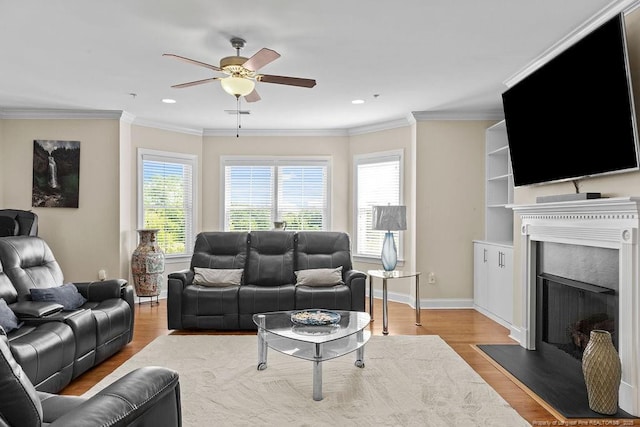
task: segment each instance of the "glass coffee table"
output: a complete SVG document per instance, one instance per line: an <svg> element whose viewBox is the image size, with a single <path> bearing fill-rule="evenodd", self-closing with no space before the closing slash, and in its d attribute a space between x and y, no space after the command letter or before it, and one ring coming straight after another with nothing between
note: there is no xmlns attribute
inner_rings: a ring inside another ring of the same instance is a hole
<svg viewBox="0 0 640 427"><path fill-rule="evenodd" d="M322 362L356 351L356 357L355 366L364 368L364 347L371 335L370 330L365 330L370 322L370 315L365 312L331 310L331 313L339 313L339 321L329 324L312 325L293 323L291 314L302 311L312 313L318 311L314 309L271 312L255 314L252 319L258 327L258 370L264 370L267 366L267 351L269 347L282 353L313 362L313 399L317 401L322 400Z"/></svg>

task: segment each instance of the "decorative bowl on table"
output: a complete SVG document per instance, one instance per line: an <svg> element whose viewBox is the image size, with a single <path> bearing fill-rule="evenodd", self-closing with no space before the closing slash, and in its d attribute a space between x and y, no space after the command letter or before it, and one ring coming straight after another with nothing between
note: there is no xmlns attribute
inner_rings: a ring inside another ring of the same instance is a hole
<svg viewBox="0 0 640 427"><path fill-rule="evenodd" d="M330 325L338 323L341 318L340 314L329 310L311 309L306 310L300 310L296 311L291 314L291 321L295 324L302 325L315 326Z"/></svg>

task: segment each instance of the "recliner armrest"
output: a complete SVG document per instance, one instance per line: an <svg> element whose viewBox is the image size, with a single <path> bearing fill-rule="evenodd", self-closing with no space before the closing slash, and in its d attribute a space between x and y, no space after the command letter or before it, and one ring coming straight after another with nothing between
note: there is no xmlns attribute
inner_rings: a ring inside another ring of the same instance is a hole
<svg viewBox="0 0 640 427"><path fill-rule="evenodd" d="M121 298L121 289L127 282L122 279L110 279L110 280L86 282L73 283L81 294L89 301L98 302L113 298Z"/></svg>
<svg viewBox="0 0 640 427"><path fill-rule="evenodd" d="M63 307L62 305L54 302L42 301L19 301L9 305L9 306L19 319L30 318L30 319L37 318L44 318L62 311Z"/></svg>
<svg viewBox="0 0 640 427"><path fill-rule="evenodd" d="M171 273L168 275L168 279L176 279L183 283L182 284L183 287L192 283L194 277L194 273L190 269L186 269L184 270L176 271Z"/></svg>
<svg viewBox="0 0 640 427"><path fill-rule="evenodd" d="M176 371L166 368L154 366L149 366L133 370L121 378L60 417L51 423L50 427L62 426L69 427L83 427L113 425L150 425L181 426L181 414L179 376ZM57 396L62 399L66 396Z"/></svg>
<svg viewBox="0 0 640 427"><path fill-rule="evenodd" d="M345 283L349 286L350 282L357 278L362 278L360 279L366 280L367 277L365 273L357 270L349 270L345 272L344 271Z"/></svg>

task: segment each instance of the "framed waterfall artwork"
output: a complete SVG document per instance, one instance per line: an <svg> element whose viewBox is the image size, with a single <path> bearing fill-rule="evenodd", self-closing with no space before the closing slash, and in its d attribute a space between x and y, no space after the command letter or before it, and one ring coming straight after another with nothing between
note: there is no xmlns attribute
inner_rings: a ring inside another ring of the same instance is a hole
<svg viewBox="0 0 640 427"><path fill-rule="evenodd" d="M34 140L33 159L32 207L57 207L78 208L79 190L80 141Z"/></svg>

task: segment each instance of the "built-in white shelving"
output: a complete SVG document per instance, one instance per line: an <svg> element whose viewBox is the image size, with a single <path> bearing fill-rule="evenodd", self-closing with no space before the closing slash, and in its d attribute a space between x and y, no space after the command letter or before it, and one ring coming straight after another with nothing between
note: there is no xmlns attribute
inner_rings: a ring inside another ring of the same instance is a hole
<svg viewBox="0 0 640 427"><path fill-rule="evenodd" d="M505 122L502 121L486 130L486 169L485 226L485 237L487 241L508 244L513 244L513 211L506 206L513 203L513 180Z"/></svg>
<svg viewBox="0 0 640 427"><path fill-rule="evenodd" d="M485 239L473 242L474 248L474 308L506 327L512 323L513 300L513 212L507 205L513 204L514 187L505 121L501 121L486 130L485 139Z"/></svg>

